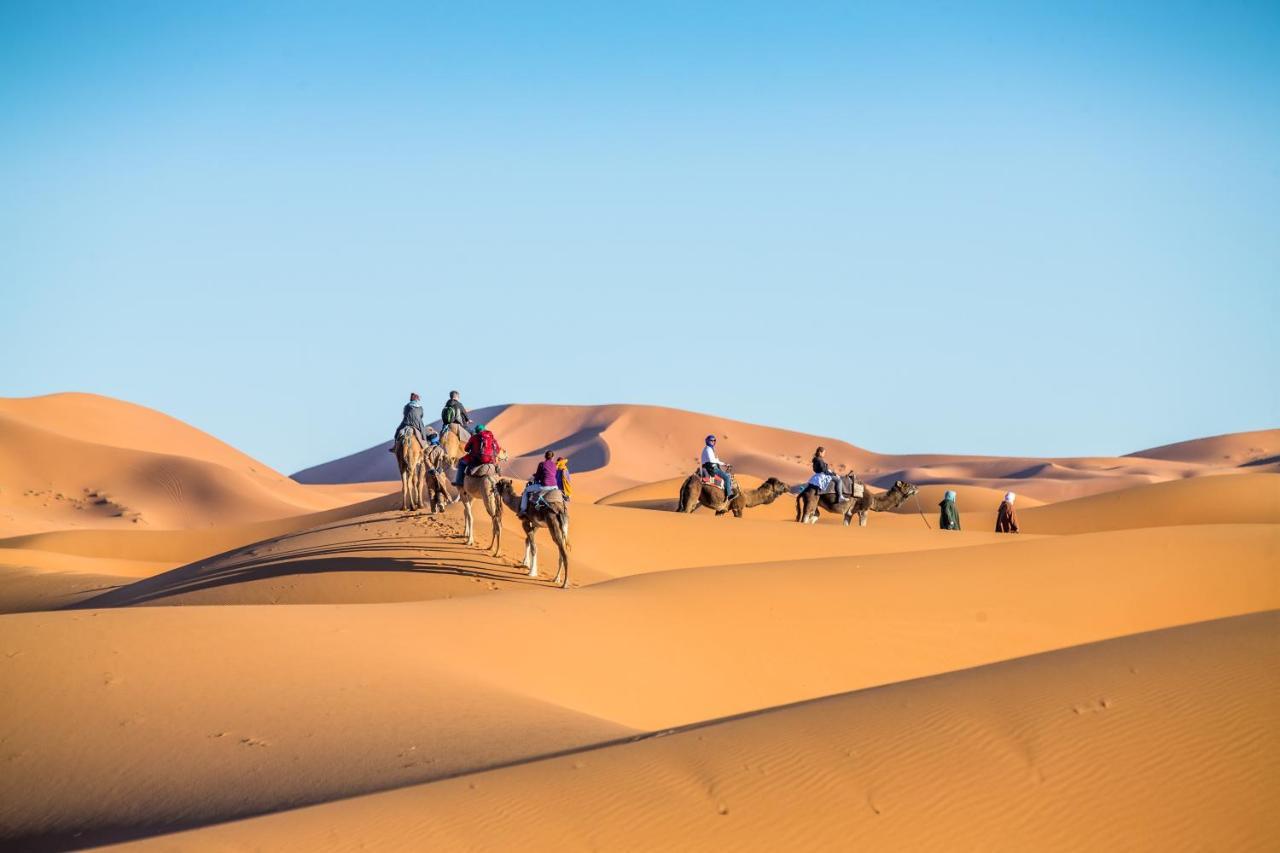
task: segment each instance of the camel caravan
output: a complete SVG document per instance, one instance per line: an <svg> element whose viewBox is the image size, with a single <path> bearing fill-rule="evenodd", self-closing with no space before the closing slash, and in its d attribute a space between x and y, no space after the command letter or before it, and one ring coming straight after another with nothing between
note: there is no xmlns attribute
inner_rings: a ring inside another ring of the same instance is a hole
<svg viewBox="0 0 1280 853"><path fill-rule="evenodd" d="M402 484L402 511L439 513L454 502L461 502L464 516L463 538L468 546L475 546L475 516L472 503L479 502L491 520L490 555L499 556L501 549L503 511L508 508L519 516L527 539L523 565L532 579L538 577L536 530L547 529L558 551L557 571L551 582L567 586L569 566L569 532L568 505L571 489L567 460L548 451L522 493L517 493L511 481L502 477L500 465L509 458L485 424L474 424L459 399L459 392L453 391L442 410L440 433L424 423L420 398L415 392L406 405L391 450L396 456ZM451 469L455 472L451 483L448 473Z"/></svg>
<svg viewBox="0 0 1280 853"><path fill-rule="evenodd" d="M558 552L557 572L551 581L567 586L569 566L569 505L571 489L567 460L548 450L521 491L501 472L501 464L509 458L485 424L475 424L454 390L441 412L441 431L425 424L419 395L411 394L391 449L396 456L402 483L402 511L439 513L456 501L462 502L466 545L475 546L474 502L482 505L491 520L490 554L500 555L503 511L509 510L519 517L527 540L523 565L532 579L538 577L537 530L547 529ZM812 460L814 474L796 495L796 522L814 524L822 511L841 517L848 527L856 514L860 528L866 526L868 513L893 510L917 494L916 486L899 481L883 494L873 494L853 474L837 475L825 459L825 448L818 447ZM792 489L778 477L770 477L756 488L741 489L735 481L731 469L716 454L717 436L706 436L698 469L681 484L676 511L689 514L703 506L718 514L741 518L746 509L770 504Z"/></svg>

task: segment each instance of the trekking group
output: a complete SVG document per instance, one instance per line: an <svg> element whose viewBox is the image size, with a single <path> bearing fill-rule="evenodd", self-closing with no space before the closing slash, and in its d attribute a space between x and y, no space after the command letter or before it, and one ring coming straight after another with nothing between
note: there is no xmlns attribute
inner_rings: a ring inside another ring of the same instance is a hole
<svg viewBox="0 0 1280 853"><path fill-rule="evenodd" d="M460 491L467 475L499 477L503 450L485 423L475 423L461 402L459 392L454 389L440 412L441 429L444 437L425 422L420 396L414 392L405 406L391 452L395 453L400 442L412 432L426 449L430 474L443 478L451 459L440 447L450 435L461 449L451 482ZM830 511L844 513L846 525L855 512L860 515L860 524L866 525L866 509L879 510L895 507L918 491L915 486L899 482L884 495L891 501L883 506L859 504L867 492L854 474L838 475L827 459L825 447L818 446L810 460L813 474L797 498L798 510L797 520L816 521L818 504ZM526 519L530 506L554 498L567 506L572 492L568 459L547 449L526 484L519 501L519 516ZM713 490L710 506L720 515L743 498L729 466L717 456L717 436L706 435L697 473L692 477ZM961 530L956 491L948 489L939 503L939 529L951 531ZM997 511L996 533L1019 533L1019 527L1014 509L1015 493L1007 492ZM811 510L798 511L804 497L817 499ZM682 496L681 509L691 512L699 503L686 507ZM769 493L760 502L767 503L777 496ZM446 505L459 499L449 495Z"/></svg>

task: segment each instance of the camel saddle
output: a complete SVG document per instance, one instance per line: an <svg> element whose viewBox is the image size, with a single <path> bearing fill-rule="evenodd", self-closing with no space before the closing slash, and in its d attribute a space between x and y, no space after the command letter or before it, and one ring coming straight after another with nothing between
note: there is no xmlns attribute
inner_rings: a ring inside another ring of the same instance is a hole
<svg viewBox="0 0 1280 853"><path fill-rule="evenodd" d="M842 494L847 498L859 498L864 496L865 490L864 484L853 475L844 475L839 477L841 485ZM827 478L826 486L817 490L820 496L832 495L835 493L836 477L832 476ZM818 478L811 478L811 483ZM817 483L814 483L816 489Z"/></svg>
<svg viewBox="0 0 1280 853"><path fill-rule="evenodd" d="M726 485L723 478L717 475L712 475L700 474L699 479L703 485L713 487L725 491Z"/></svg>
<svg viewBox="0 0 1280 853"><path fill-rule="evenodd" d="M531 509L541 504L554 511L562 511L564 508L564 500L562 492L559 488L552 488L530 495L529 505Z"/></svg>
<svg viewBox="0 0 1280 853"><path fill-rule="evenodd" d="M495 464L491 463L483 463L467 467L466 475L474 478L491 479L495 479L499 476L500 472Z"/></svg>

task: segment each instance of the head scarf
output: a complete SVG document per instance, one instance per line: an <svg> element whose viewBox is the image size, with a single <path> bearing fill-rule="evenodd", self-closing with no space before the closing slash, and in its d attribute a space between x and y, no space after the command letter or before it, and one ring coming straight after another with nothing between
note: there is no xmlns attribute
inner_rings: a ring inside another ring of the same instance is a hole
<svg viewBox="0 0 1280 853"><path fill-rule="evenodd" d="M1011 491L1005 493L1004 500L1011 504L1015 501L1016 495Z"/></svg>
<svg viewBox="0 0 1280 853"><path fill-rule="evenodd" d="M944 500L949 500L954 501L956 498L956 492L953 490L947 490L944 495Z"/></svg>

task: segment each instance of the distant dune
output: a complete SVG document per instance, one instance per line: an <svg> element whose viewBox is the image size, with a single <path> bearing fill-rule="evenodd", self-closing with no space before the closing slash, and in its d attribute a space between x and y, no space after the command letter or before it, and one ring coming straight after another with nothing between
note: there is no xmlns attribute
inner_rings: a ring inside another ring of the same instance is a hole
<svg viewBox="0 0 1280 853"><path fill-rule="evenodd" d="M1250 467L1280 461L1280 430L1274 429L1223 435L1181 442L1135 452L1131 456L1223 467Z"/></svg>
<svg viewBox="0 0 1280 853"><path fill-rule="evenodd" d="M109 398L80 394L59 394L31 399L0 399L0 534L65 528L94 527L194 528L296 515L347 503L344 494L309 489L210 436L158 412Z"/></svg>
<svg viewBox="0 0 1280 853"><path fill-rule="evenodd" d="M1259 468L1269 454L1280 452L1280 429L1198 440L1121 457L1037 458L923 454L881 455L837 439L730 420L706 414L642 405L564 406L513 404L484 410L482 415L512 457L507 470L515 477L525 477L548 448L570 458L577 482L585 495L600 499L636 487L684 477L696 467L705 434L721 436L718 452L737 472L759 478L774 476L798 485L811 475L809 461L815 446L824 445L831 463L840 470L852 470L877 487L886 488L896 480L942 487L966 486L994 493L1012 490L1036 501L1054 501L1162 481ZM371 448L293 475L304 483L347 483L394 479L397 475L389 440Z"/></svg>

